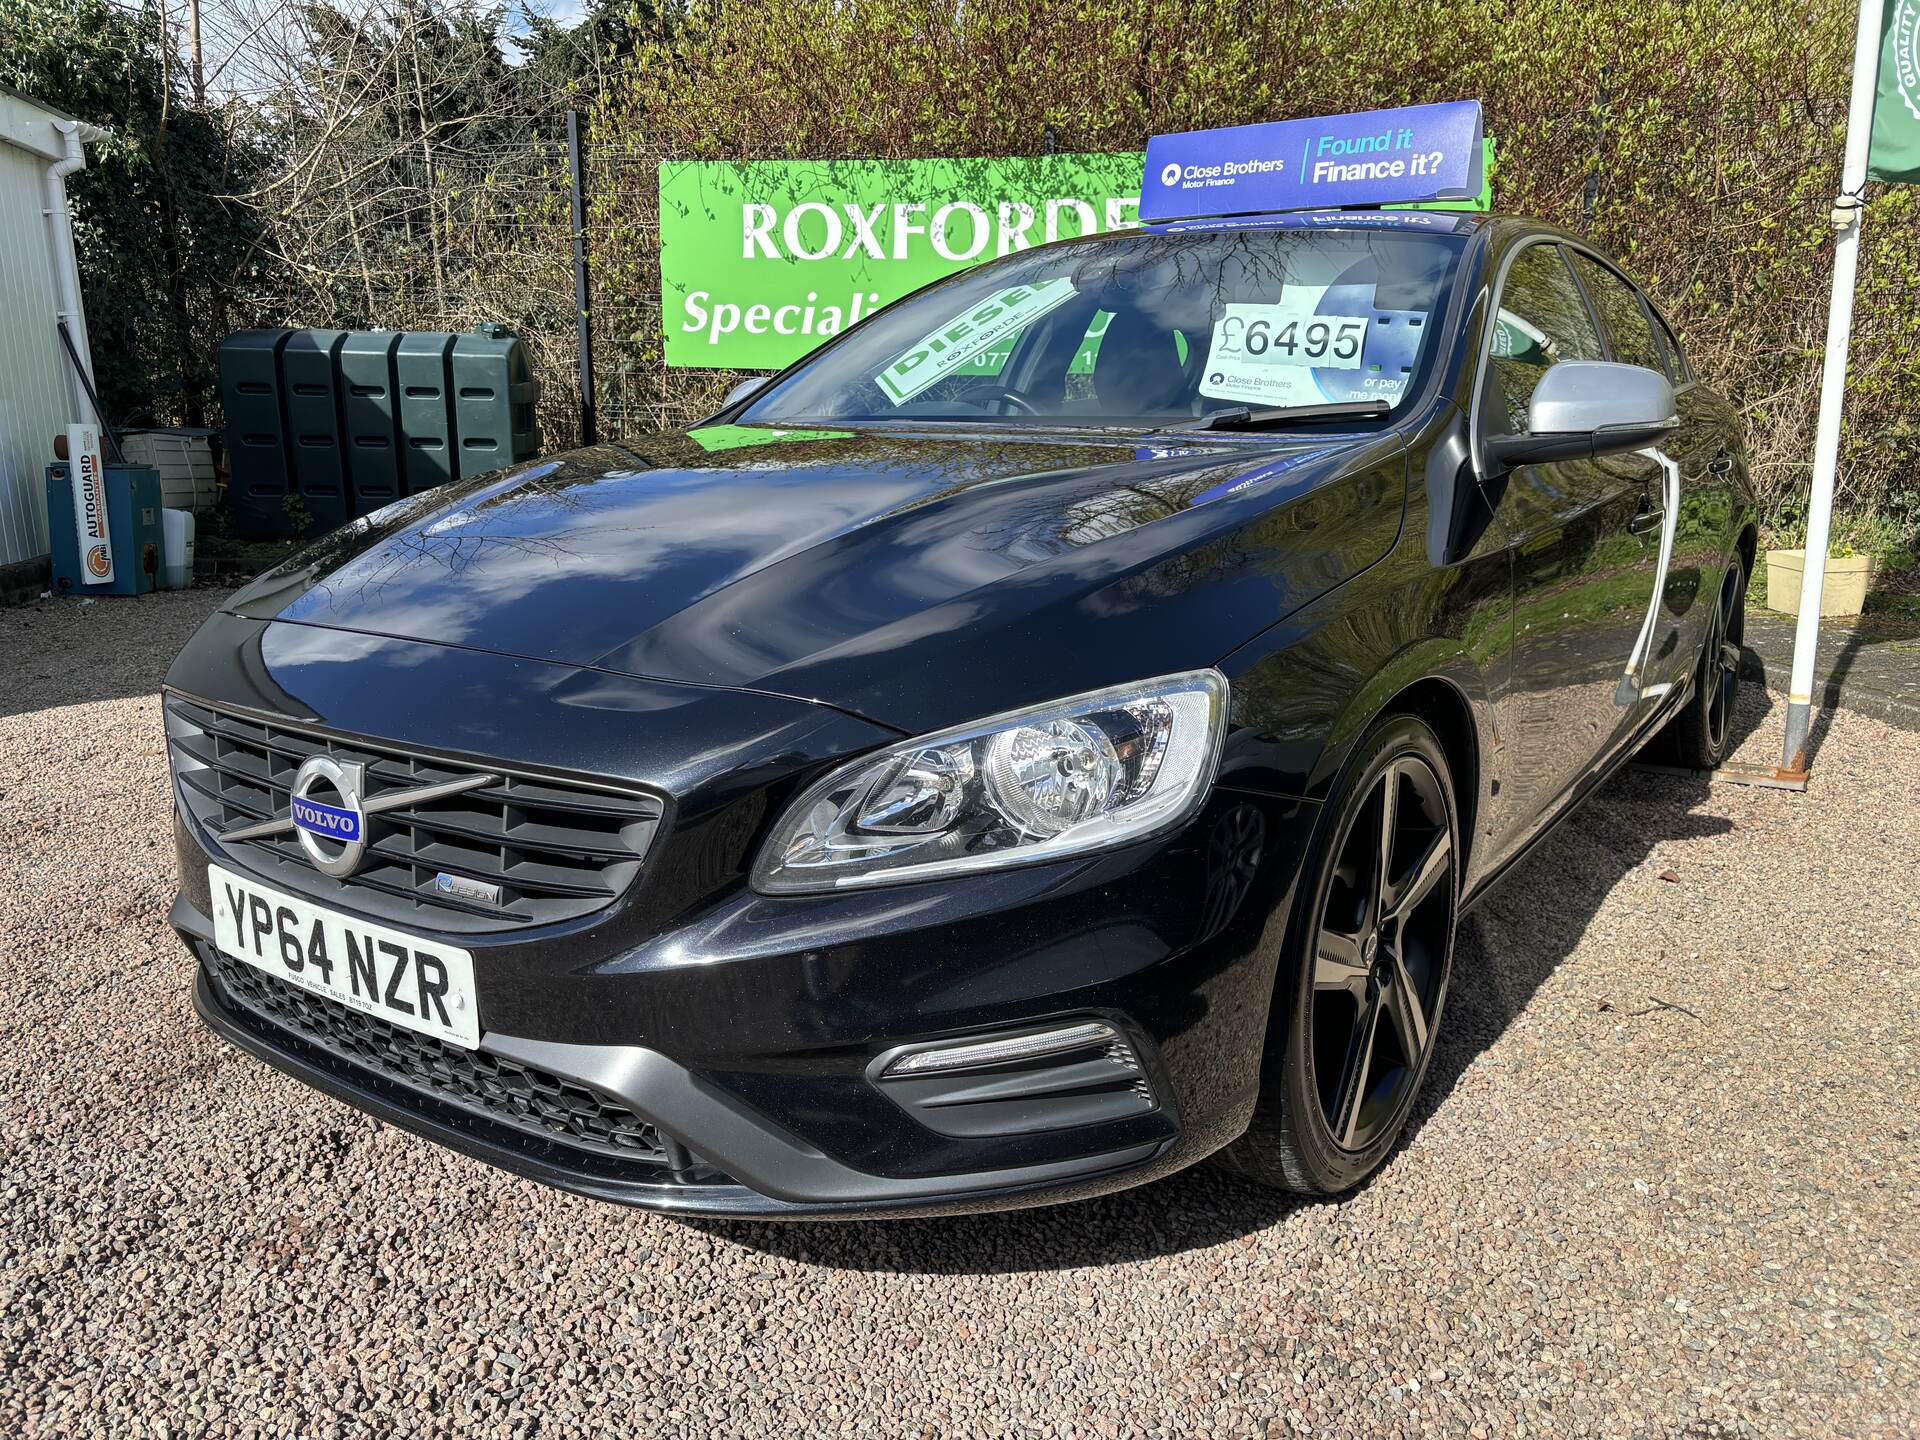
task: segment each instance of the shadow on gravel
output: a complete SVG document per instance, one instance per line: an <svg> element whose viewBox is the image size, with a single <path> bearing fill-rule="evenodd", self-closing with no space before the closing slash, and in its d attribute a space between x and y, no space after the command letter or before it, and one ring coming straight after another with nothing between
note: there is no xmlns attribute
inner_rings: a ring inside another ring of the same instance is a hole
<svg viewBox="0 0 1920 1440"><path fill-rule="evenodd" d="M0 718L156 695L171 660L230 591L205 587L137 597L63 598L0 611Z"/></svg>
<svg viewBox="0 0 1920 1440"><path fill-rule="evenodd" d="M1269 1227L1298 1210L1326 1202L1268 1189L1203 1163L1141 1188L1057 1206L948 1218L800 1223L772 1223L690 1219L679 1222L723 1242L801 1263L840 1269L927 1275L978 1275L1043 1271L1150 1260L1231 1242Z"/></svg>
<svg viewBox="0 0 1920 1440"><path fill-rule="evenodd" d="M1414 1137L1448 1098L1473 1060L1494 1044L1573 949L1614 887L1664 842L1726 833L1729 821L1695 812L1710 788L1705 779L1663 772L1623 772L1594 794L1488 895L1462 923L1439 1045L1403 1142ZM1009 1273L1151 1260L1241 1239L1318 1205L1343 1203L1275 1192L1204 1163L1147 1186L1064 1206L955 1218L807 1224L693 1220L681 1222L719 1240L795 1261L843 1269L935 1275ZM1744 689L1731 743L1735 750L1761 722L1775 701L1760 686ZM1648 956L1650 981L1658 957Z"/></svg>

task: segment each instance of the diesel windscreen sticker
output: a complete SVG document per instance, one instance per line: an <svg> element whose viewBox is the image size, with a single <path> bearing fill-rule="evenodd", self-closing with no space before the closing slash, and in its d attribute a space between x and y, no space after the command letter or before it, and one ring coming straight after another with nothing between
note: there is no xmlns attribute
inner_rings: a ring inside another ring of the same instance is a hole
<svg viewBox="0 0 1920 1440"><path fill-rule="evenodd" d="M919 340L877 376L877 383L895 404L903 403L985 352L1005 342L1024 327L1072 298L1076 292L1072 280L1063 277L1037 284L1011 287L996 293L949 324Z"/></svg>

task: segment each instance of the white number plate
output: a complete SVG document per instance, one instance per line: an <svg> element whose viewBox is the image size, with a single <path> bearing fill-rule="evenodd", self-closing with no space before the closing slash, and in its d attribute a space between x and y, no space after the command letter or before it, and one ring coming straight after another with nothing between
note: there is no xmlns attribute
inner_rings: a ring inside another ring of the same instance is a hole
<svg viewBox="0 0 1920 1440"><path fill-rule="evenodd" d="M471 953L367 922L278 891L212 865L207 873L212 894L216 946L224 953L290 983L387 1022L469 1049L478 1048L479 1032Z"/></svg>

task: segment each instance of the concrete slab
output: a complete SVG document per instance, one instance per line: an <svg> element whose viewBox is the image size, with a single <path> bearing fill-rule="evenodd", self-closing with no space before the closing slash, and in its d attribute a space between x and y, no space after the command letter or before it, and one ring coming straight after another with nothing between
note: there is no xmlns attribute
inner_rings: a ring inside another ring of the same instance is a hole
<svg viewBox="0 0 1920 1440"><path fill-rule="evenodd" d="M1867 714L1905 729L1920 731L1920 618L1882 613L1851 620L1828 619L1822 622L1816 659L1813 701L1816 709L1829 711L1842 707ZM1794 637L1794 622L1769 612L1750 608L1745 621L1746 673L1784 696L1790 677Z"/></svg>

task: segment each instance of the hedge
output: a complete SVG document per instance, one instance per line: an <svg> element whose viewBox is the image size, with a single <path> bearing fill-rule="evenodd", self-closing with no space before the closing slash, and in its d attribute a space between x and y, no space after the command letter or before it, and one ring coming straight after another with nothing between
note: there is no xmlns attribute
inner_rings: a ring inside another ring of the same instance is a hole
<svg viewBox="0 0 1920 1440"><path fill-rule="evenodd" d="M1252 3L1206 0L763 0L693 6L672 46L640 50L616 74L593 120L596 140L631 159L982 155L1139 148L1150 133L1467 97L1480 98L1501 155L1494 181L1497 208L1548 219L1592 240L1635 272L1674 319L1698 372L1736 400L1748 425L1756 478L1769 513L1790 523L1809 468L1833 249L1828 214L1838 184L1855 8L1842 0L1797 5L1737 0L1591 0L1587 3ZM1873 186L1863 247L1842 480L1847 502L1920 530L1920 209L1913 189ZM651 185L603 187L598 207L613 236L602 254L602 294L612 313L636 321L614 338L665 420L695 414L733 378L659 368Z"/></svg>

